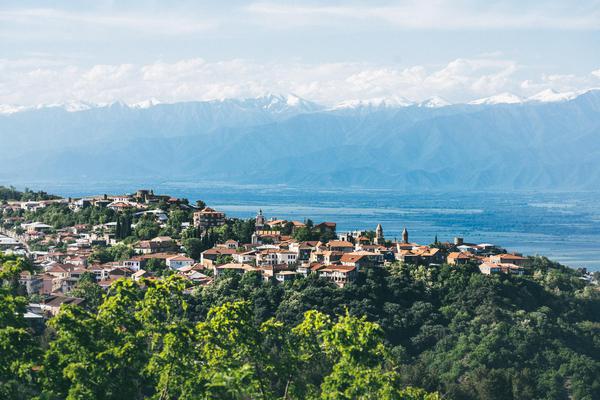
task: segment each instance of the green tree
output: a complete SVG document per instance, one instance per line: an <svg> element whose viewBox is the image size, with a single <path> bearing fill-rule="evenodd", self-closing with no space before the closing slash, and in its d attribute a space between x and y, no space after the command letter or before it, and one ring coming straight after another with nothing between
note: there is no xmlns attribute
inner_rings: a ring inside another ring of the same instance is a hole
<svg viewBox="0 0 600 400"><path fill-rule="evenodd" d="M195 260L199 260L202 252L205 250L202 240L194 237L190 238L183 239L182 243L187 255Z"/></svg>
<svg viewBox="0 0 600 400"><path fill-rule="evenodd" d="M153 217L148 215L144 215L136 222L134 232L137 237L142 240L146 240L151 239L157 236L160 230L160 225L154 221Z"/></svg>
<svg viewBox="0 0 600 400"><path fill-rule="evenodd" d="M56 332L56 338L51 344L45 355L41 381L45 398L88 399L138 399L144 397L145 384L141 373L149 357L146 344L139 334L142 325L135 317L135 311L142 297L142 293L139 287L131 281L121 280L112 285L97 314L88 312L76 306L67 306L49 323Z"/></svg>
<svg viewBox="0 0 600 400"><path fill-rule="evenodd" d="M35 378L32 369L38 359L40 351L34 340L23 316L26 310L27 299L18 293L18 278L21 272L31 268L21 257L5 256L0 252L0 369L0 398L13 399L29 399L37 392L34 383Z"/></svg>
<svg viewBox="0 0 600 400"><path fill-rule="evenodd" d="M100 286L95 282L95 278L93 274L87 272L82 274L79 280L71 291L70 295L74 297L82 298L85 300L84 305L85 308L91 311L95 311L102 302L104 292Z"/></svg>
<svg viewBox="0 0 600 400"><path fill-rule="evenodd" d="M300 227L294 231L293 236L294 239L301 242L306 241L312 240L312 236L310 228L306 227Z"/></svg>

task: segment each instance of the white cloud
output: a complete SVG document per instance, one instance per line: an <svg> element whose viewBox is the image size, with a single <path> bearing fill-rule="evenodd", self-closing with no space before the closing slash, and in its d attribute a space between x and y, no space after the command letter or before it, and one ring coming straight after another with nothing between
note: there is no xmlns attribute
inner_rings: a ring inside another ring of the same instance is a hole
<svg viewBox="0 0 600 400"><path fill-rule="evenodd" d="M592 71L591 74L598 78L600 78L600 69L594 71Z"/></svg>
<svg viewBox="0 0 600 400"><path fill-rule="evenodd" d="M467 101L506 92L527 96L548 88L559 90L576 90L593 86L599 70L583 77L570 74L545 74L523 78L524 71L515 61L497 58L480 57L471 59L459 58L437 67L417 65L403 68L392 65L375 65L368 63L325 63L321 64L289 63L260 63L239 59L212 62L199 58L186 59L175 62L157 62L143 65L129 64L100 64L86 68L62 62L37 58L32 62L26 59L0 59L0 104L33 105L80 101L104 103L120 100L133 104L153 97L168 102L260 96L268 92L281 93L294 93L307 99L327 104L333 104L350 99L395 98L403 97L418 101L435 96L441 96L451 101Z"/></svg>
<svg viewBox="0 0 600 400"><path fill-rule="evenodd" d="M549 89L559 92L568 92L597 87L598 85L597 80L593 79L597 71L593 71L588 75L579 76L574 74L543 74L536 80L527 79L520 83L520 87L524 92L530 95Z"/></svg>
<svg viewBox="0 0 600 400"><path fill-rule="evenodd" d="M579 5L568 2L553 1L526 4L519 2L500 5L494 2L443 0L407 0L390 4L378 5L372 2L365 4L323 5L306 3L288 4L269 2L257 2L248 6L247 10L255 15L265 17L264 22L283 28L292 26L334 24L341 20L370 21L383 22L404 29L517 29L545 28L556 29L600 30L600 8L595 0L589 6Z"/></svg>
<svg viewBox="0 0 600 400"><path fill-rule="evenodd" d="M111 29L120 29L130 31L137 31L145 33L167 35L181 35L202 32L218 27L218 22L214 19L197 19L187 16L163 14L159 16L144 15L139 13L134 14L122 13L92 13L68 11L58 9L42 8L31 8L29 9L0 10L0 21L7 23L33 26L39 28L41 22L46 26L64 27L66 25L72 27Z"/></svg>

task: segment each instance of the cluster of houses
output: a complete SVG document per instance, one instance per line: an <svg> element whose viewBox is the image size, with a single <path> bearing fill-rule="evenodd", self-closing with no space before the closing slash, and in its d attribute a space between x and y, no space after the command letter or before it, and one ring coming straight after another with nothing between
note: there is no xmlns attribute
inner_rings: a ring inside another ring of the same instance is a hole
<svg viewBox="0 0 600 400"><path fill-rule="evenodd" d="M140 241L131 246L135 255L126 260L103 263L92 262L92 250L98 246L109 247L119 243L113 234L116 222L92 226L78 225L60 229L35 221L19 221L21 232L3 229L0 239L0 250L22 252L29 256L36 267L36 273L23 272L21 282L29 294L42 294L55 305L75 301L68 295L85 273L89 273L102 288L108 288L115 280L123 278L137 280L144 278L155 279L157 263L188 280L194 285L209 285L222 274L258 272L266 281L285 282L313 274L329 280L342 287L355 280L360 272L370 268L378 268L396 262L433 266L445 263L453 265L477 264L482 274L525 274L527 259L518 254L509 254L503 249L491 244L479 244L465 243L460 237L448 242L421 245L410 241L408 232L405 228L400 241L386 241L381 225L377 226L374 232L358 231L337 234L335 222L323 222L310 228L331 239L323 241L316 240L300 241L294 238L298 229L306 229L305 222L267 219L260 210L255 219L255 230L249 243L228 240L202 252L198 260L188 257L180 240L162 236ZM151 204L161 202L191 207L185 201L167 196L156 196L152 191L140 190L134 195L52 200L45 202L16 202L0 205L0 219L4 210L17 208L31 211L54 202L65 202L74 212L87 207L111 207L117 211L129 209L138 214L147 213L152 215L161 223L168 222L168 214ZM194 211L192 224L204 232L227 223L226 214L208 207ZM30 251L27 245L33 241L40 243L67 243L59 250L51 247L48 251ZM58 311L56 307L49 312Z"/></svg>

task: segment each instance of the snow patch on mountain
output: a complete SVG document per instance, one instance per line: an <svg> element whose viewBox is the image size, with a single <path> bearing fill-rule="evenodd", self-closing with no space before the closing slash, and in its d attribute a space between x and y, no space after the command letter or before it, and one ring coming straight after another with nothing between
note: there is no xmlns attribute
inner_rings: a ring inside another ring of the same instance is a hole
<svg viewBox="0 0 600 400"><path fill-rule="evenodd" d="M432 108L436 108L445 107L451 105L451 103L445 99L439 96L434 96L434 97L427 99L424 101L419 103L418 106L421 107Z"/></svg>
<svg viewBox="0 0 600 400"><path fill-rule="evenodd" d="M131 106L132 108L145 109L153 107L162 103L161 101L153 97L153 98L136 103L132 104Z"/></svg>
<svg viewBox="0 0 600 400"><path fill-rule="evenodd" d="M376 108L392 108L405 107L415 105L415 103L403 97L397 96L392 97L385 97L366 99L359 99L347 100L339 103L332 107L332 110L341 109Z"/></svg>
<svg viewBox="0 0 600 400"><path fill-rule="evenodd" d="M0 114L8 115L16 113L23 111L27 109L27 107L14 105L6 104L0 104Z"/></svg>
<svg viewBox="0 0 600 400"><path fill-rule="evenodd" d="M365 112L378 109L389 109L414 106L428 108L437 108L444 107L454 104L441 97L435 96L420 102L416 102L401 96L380 97L364 99L353 99L340 102L331 107L326 107L293 94L284 95L268 93L264 95L252 98L227 98L203 101L195 101L183 102L188 104L192 103L212 107L216 106L269 114L278 118L312 112L332 110L350 110L359 109ZM155 98L151 98L146 100L129 104L119 100L108 103L97 103L78 101L30 106L6 104L0 104L0 115L9 115L25 111L52 108L59 108L69 112L77 112L100 108L112 108L149 109L162 104L167 104ZM526 98L522 98L512 93L507 92L471 101L465 104L476 105L517 104L532 103L545 103L571 101L584 94L592 92L600 94L600 88L566 92L558 92L552 89L548 89Z"/></svg>
<svg viewBox="0 0 600 400"><path fill-rule="evenodd" d="M506 104L518 104L523 102L522 98L514 94L507 92L505 92L500 94L484 98L479 99L469 102L469 104L476 105L485 105Z"/></svg>
<svg viewBox="0 0 600 400"><path fill-rule="evenodd" d="M582 92L558 92L552 89L547 89L534 95L527 98L528 101L539 102L556 102L567 101L575 99Z"/></svg>

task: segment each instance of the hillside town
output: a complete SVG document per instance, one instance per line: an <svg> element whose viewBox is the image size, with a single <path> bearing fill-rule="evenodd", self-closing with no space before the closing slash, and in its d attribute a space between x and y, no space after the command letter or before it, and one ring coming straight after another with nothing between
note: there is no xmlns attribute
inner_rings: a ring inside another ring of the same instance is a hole
<svg viewBox="0 0 600 400"><path fill-rule="evenodd" d="M431 244L413 243L405 227L400 241L386 239L383 228L379 223L374 229L338 232L336 222L289 221L265 215L258 209L255 219L243 220L231 218L199 201L193 205L187 200L156 194L151 190L139 190L134 194L108 195L80 198L57 198L35 201L4 201L0 206L0 252L24 256L31 261L34 270L21 273L20 281L29 296L37 296L40 310L51 315L56 314L62 304L82 302L71 294L82 278L91 279L106 291L117 279L154 279L175 274L188 281L190 287L210 285L222 275L256 273L265 280L280 284L313 274L330 281L342 288L368 269L403 263L431 267L446 263L460 268L466 265L476 266L482 274L527 274L528 258L490 243L469 243L457 236L450 242L440 242L436 237Z"/></svg>

